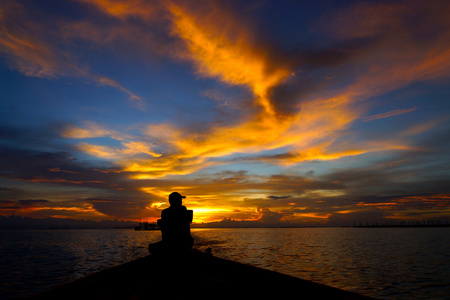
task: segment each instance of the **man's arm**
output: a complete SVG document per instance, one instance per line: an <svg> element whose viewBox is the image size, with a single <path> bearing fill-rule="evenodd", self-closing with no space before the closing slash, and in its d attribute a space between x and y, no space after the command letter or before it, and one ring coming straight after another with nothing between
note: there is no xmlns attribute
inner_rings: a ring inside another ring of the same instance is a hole
<svg viewBox="0 0 450 300"><path fill-rule="evenodd" d="M161 214L161 219L159 219L158 218L157 223L160 227L160 229L162 232L166 229L167 221L167 216L166 211L163 210Z"/></svg>
<svg viewBox="0 0 450 300"><path fill-rule="evenodd" d="M186 213L187 221L190 223L192 223L193 219L193 210L187 210Z"/></svg>

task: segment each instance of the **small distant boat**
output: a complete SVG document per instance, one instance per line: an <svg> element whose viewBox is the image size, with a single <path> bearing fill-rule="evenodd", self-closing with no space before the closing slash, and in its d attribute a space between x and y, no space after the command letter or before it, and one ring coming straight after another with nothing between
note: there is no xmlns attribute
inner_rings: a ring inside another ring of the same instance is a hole
<svg viewBox="0 0 450 300"><path fill-rule="evenodd" d="M140 222L138 226L135 227L135 231L155 230L159 230L160 229L159 225L155 223L141 222Z"/></svg>

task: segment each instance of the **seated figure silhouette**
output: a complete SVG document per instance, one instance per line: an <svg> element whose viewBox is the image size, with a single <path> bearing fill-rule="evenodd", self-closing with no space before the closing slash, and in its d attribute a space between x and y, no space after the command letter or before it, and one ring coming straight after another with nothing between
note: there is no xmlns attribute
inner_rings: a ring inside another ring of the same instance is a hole
<svg viewBox="0 0 450 300"><path fill-rule="evenodd" d="M190 223L192 222L193 214L193 210L187 210L185 206L182 205L182 199L186 197L181 195L177 192L173 192L169 196L170 207L162 211L161 216L157 223L160 227L162 235L162 241L150 244L148 249L150 253L155 255L168 254L186 254L191 251L193 244L193 239L190 232Z"/></svg>

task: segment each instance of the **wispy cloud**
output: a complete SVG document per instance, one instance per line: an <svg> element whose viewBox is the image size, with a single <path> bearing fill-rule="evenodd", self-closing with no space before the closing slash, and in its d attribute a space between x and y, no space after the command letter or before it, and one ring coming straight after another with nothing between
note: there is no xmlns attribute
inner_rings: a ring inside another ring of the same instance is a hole
<svg viewBox="0 0 450 300"><path fill-rule="evenodd" d="M256 97L255 101L263 108L265 113L271 115L275 114L274 108L269 98L269 90L275 86L289 75L290 71L288 65L275 65L268 52L263 49L251 43L252 39L251 32L246 31L246 27L242 26L237 19L219 7L212 7L205 12L200 12L194 15L180 6L172 4L169 9L173 16L173 34L179 36L185 43L188 50L187 58L194 62L199 73L205 76L218 78L224 82L233 85L245 85L249 87ZM179 51L179 56L186 57L185 51Z"/></svg>
<svg viewBox="0 0 450 300"><path fill-rule="evenodd" d="M0 7L0 54L5 56L10 66L26 76L45 78L53 78L69 76L85 78L101 86L109 86L117 89L127 94L131 102L135 104L138 109L145 109L145 103L142 98L124 87L117 81L102 75L97 74L93 72L86 66L76 60L74 55L67 51L56 46L59 42L47 40L49 33L47 28L31 18L25 6L11 1L6 1ZM22 26L14 26L19 23ZM55 28L59 28L55 23Z"/></svg>
<svg viewBox="0 0 450 300"><path fill-rule="evenodd" d="M373 121L374 120L387 118L391 117L405 114L416 110L417 109L415 106L414 108L406 109L400 109L394 110L380 114L366 116L362 118L363 122Z"/></svg>

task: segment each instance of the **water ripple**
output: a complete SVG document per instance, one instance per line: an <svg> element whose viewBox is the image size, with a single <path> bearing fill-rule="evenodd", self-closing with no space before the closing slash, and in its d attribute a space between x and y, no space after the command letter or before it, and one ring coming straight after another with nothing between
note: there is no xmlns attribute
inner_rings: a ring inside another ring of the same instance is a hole
<svg viewBox="0 0 450 300"><path fill-rule="evenodd" d="M214 255L276 271L309 280L383 299L450 299L450 267L448 263L450 256L450 236L447 228L399 228L395 229L379 228L293 228L285 229L273 228L271 229L197 229L193 231L197 247L203 250L212 246ZM10 299L38 292L60 283L68 282L103 269L124 263L147 255L148 243L160 240L160 233L156 231L137 232L130 230L60 230L10 231L0 230L0 269L9 271L0 273L0 299Z"/></svg>

